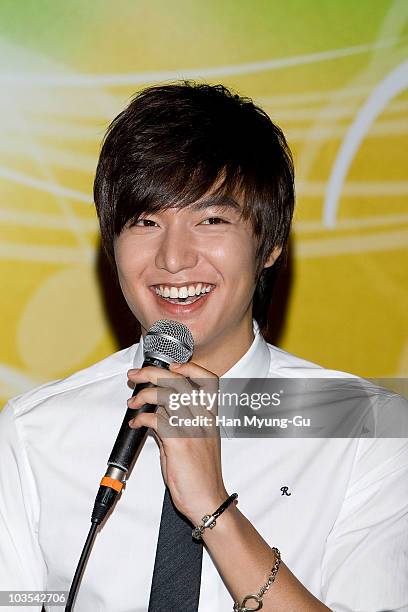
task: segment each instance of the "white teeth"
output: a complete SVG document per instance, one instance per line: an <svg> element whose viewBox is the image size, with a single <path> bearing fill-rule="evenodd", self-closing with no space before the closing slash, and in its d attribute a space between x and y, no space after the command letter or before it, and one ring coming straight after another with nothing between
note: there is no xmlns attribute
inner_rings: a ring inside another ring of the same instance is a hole
<svg viewBox="0 0 408 612"><path fill-rule="evenodd" d="M160 295L165 298L179 299L185 299L188 297L200 296L211 291L212 287L211 285L206 285L202 283L197 283L197 285L193 285L185 286L179 288L172 286L165 286L161 285L155 287L156 294ZM184 303L190 303L189 301Z"/></svg>

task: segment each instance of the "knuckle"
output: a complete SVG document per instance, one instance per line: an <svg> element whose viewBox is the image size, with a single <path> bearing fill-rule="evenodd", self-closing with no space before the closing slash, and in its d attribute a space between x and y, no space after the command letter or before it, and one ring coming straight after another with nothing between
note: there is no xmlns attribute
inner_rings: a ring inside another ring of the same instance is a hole
<svg viewBox="0 0 408 612"><path fill-rule="evenodd" d="M139 407L147 403L154 403L155 401L155 396L142 390L128 400L128 403L130 403L131 407Z"/></svg>
<svg viewBox="0 0 408 612"><path fill-rule="evenodd" d="M144 388L137 392L138 393L134 396L139 400L142 399L149 395L150 393L149 394L150 389L146 388Z"/></svg>
<svg viewBox="0 0 408 612"><path fill-rule="evenodd" d="M136 378L139 373L140 370L138 369L132 368L128 370L127 373L128 378L133 379L131 378Z"/></svg>
<svg viewBox="0 0 408 612"><path fill-rule="evenodd" d="M133 424L138 427L142 426L143 425L148 425L149 423L149 415L148 415L145 413L140 413L135 416L133 420Z"/></svg>

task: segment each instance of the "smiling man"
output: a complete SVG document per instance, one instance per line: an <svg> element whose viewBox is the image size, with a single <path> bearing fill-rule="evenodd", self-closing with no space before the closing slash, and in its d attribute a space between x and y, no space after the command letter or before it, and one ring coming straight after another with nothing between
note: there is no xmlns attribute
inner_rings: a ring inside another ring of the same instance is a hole
<svg viewBox="0 0 408 612"><path fill-rule="evenodd" d="M139 93L109 127L99 158L94 191L103 244L117 274L124 297L143 330L139 342L64 380L51 383L10 401L0 415L0 590L68 590L85 537L97 485L127 404L136 414L129 427L149 426L149 433L122 498L95 541L76 603L75 611L124 612L207 612L233 610L370 612L408 610L407 554L408 488L408 440L394 438L221 438L217 427L209 437L184 435L165 437L162 432L172 413L158 395L232 379L347 378L346 374L325 369L268 344L261 334L267 319L275 270L284 262L294 205L293 164L283 133L258 106L222 87L183 82L148 88ZM163 600L157 600L154 585L177 560L170 555L160 566L158 536L165 533L170 502L176 516L202 539L201 556L183 566L183 582L192 582L196 600L178 599L177 574L161 582ZM166 372L155 367L142 368L145 332L159 319L179 320L190 328L196 345L191 361ZM129 383L154 383L129 400ZM220 509L228 501L211 530L202 519ZM137 413L144 403L161 404L157 414ZM381 407L387 409L395 395L381 397ZM238 491L238 506L229 494Z"/></svg>

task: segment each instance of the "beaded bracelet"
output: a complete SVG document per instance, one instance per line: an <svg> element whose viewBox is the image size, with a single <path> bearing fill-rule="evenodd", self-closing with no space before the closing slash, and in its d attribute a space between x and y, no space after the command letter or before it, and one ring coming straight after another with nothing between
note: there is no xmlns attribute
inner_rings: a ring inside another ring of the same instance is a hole
<svg viewBox="0 0 408 612"><path fill-rule="evenodd" d="M228 497L226 501L211 515L206 515L202 517L202 523L198 526L193 529L192 533L192 537L197 540L202 539L202 535L205 529L208 528L212 529L216 524L216 520L226 509L238 496L237 492L232 494L232 495Z"/></svg>
<svg viewBox="0 0 408 612"><path fill-rule="evenodd" d="M271 573L268 578L267 581L261 588L257 595L249 595L245 596L241 604L234 601L233 612L255 612L259 610L263 607L263 596L265 592L269 589L271 585L274 581L281 561L281 557L280 552L275 546L271 549L274 551L276 558L274 565L271 570ZM258 607L247 608L246 604L251 601L256 603Z"/></svg>

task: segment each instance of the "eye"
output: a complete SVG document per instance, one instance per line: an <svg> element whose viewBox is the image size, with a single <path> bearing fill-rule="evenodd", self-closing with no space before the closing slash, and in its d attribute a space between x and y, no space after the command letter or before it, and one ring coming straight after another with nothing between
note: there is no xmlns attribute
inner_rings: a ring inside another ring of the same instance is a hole
<svg viewBox="0 0 408 612"><path fill-rule="evenodd" d="M150 219L145 218L141 218L134 222L135 227L136 226L143 227L152 227L155 225L157 225L157 223Z"/></svg>
<svg viewBox="0 0 408 612"><path fill-rule="evenodd" d="M206 224L216 224L223 223L227 223L229 222L219 217L212 217L207 219L206 219L201 223Z"/></svg>

